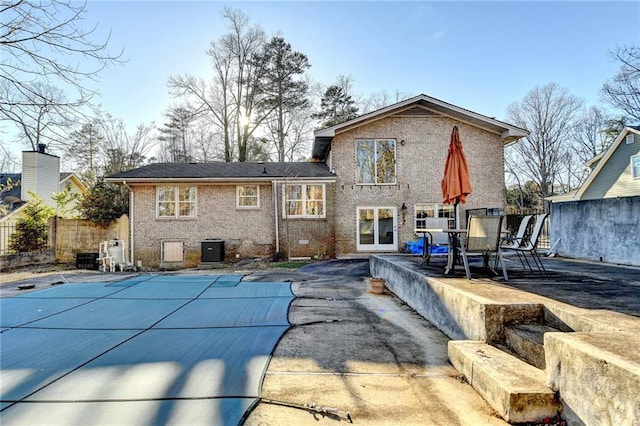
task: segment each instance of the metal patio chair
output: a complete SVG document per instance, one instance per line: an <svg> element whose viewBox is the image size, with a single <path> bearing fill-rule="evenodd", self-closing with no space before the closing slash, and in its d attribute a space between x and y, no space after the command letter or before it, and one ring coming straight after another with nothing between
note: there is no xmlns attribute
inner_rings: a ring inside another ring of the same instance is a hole
<svg viewBox="0 0 640 426"><path fill-rule="evenodd" d="M503 237L500 244L502 250L506 249L520 246L525 238L528 227L533 215L527 215L522 218L519 227L515 236Z"/></svg>
<svg viewBox="0 0 640 426"><path fill-rule="evenodd" d="M500 246L500 239L503 216L471 216L469 219L467 233L466 237L460 239L460 253L463 259L467 279L471 279L471 277L467 255L471 253L481 253L484 258L484 267L490 269L497 274L497 272L490 267L489 257L493 254L498 258L495 260L500 262L504 279L508 281L508 276L502 256L502 252Z"/></svg>
<svg viewBox="0 0 640 426"><path fill-rule="evenodd" d="M524 268L528 267L531 272L534 272L530 263L527 259L526 253L529 253L539 272L547 275L547 272L537 252L537 247L543 225L549 213L543 213L535 216L535 220L532 232L529 236L518 240L514 240L513 246L507 247L502 247L503 250L512 250L516 252Z"/></svg>

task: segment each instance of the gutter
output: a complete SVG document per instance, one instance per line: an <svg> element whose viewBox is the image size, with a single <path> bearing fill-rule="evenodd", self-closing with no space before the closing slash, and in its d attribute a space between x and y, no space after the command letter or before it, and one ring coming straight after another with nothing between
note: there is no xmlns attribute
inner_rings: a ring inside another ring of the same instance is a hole
<svg viewBox="0 0 640 426"><path fill-rule="evenodd" d="M133 191L131 187L127 184L126 180L121 181L125 187L130 191L130 212L129 225L130 239L129 243L130 249L130 262L133 267L134 264L134 214L133 216L134 208L134 200Z"/></svg>
<svg viewBox="0 0 640 426"><path fill-rule="evenodd" d="M274 180L272 180L272 188L274 207L274 218L275 240L275 246L276 254L280 252L279 241L279 234L278 213L277 190L277 182Z"/></svg>

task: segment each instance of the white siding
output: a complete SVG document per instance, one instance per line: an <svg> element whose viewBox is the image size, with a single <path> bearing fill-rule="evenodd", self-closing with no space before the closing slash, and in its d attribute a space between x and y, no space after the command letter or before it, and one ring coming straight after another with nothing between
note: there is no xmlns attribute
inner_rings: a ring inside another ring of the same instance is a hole
<svg viewBox="0 0 640 426"><path fill-rule="evenodd" d="M60 158L53 155L37 152L23 151L22 187L21 198L26 201L30 199L28 192L32 191L42 198L45 203L55 208L55 203L52 198L52 193L59 192L60 174Z"/></svg>

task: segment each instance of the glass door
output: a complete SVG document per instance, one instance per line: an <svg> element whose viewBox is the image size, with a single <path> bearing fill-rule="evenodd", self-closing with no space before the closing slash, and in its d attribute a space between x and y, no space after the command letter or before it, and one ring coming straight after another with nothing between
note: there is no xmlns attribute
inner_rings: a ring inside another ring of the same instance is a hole
<svg viewBox="0 0 640 426"><path fill-rule="evenodd" d="M397 251L397 216L395 207L357 207L357 251Z"/></svg>

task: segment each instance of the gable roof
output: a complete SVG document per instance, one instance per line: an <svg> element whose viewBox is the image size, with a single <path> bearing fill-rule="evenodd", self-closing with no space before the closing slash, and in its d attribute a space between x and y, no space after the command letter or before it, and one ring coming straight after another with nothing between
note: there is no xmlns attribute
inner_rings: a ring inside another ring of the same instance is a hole
<svg viewBox="0 0 640 426"><path fill-rule="evenodd" d="M11 190L3 192L0 197L0 202L4 201L6 197L10 196L15 197L19 199L21 197L22 185L21 186L22 174L20 173L0 173L0 184L5 185L7 184L8 179L10 179L14 185ZM61 184L69 180L73 180L78 186L82 190L86 192L87 189L84 183L79 179L75 173L71 172L60 172L60 182ZM17 181L19 183L15 185Z"/></svg>
<svg viewBox="0 0 640 426"><path fill-rule="evenodd" d="M573 196L571 199L561 199L558 201L570 201L581 200L584 194L597 177L600 172L604 169L608 161L629 133L634 133L640 136L640 126L626 126L619 134L610 146L604 153L594 158L602 157L589 175L586 180Z"/></svg>
<svg viewBox="0 0 640 426"><path fill-rule="evenodd" d="M61 185L66 183L67 182L73 181L80 189L83 193L89 192L88 191L88 189L82 180L75 173L71 172L61 172L60 175L60 183Z"/></svg>
<svg viewBox="0 0 640 426"><path fill-rule="evenodd" d="M156 163L106 177L107 182L139 183L150 182L208 182L259 181L269 182L275 179L289 178L298 180L323 179L335 180L336 176L324 163L304 162L267 162L263 163L235 162L215 162L211 163Z"/></svg>
<svg viewBox="0 0 640 426"><path fill-rule="evenodd" d="M316 131L312 153L313 159L324 159L328 153L332 139L340 133L398 113L413 114L436 114L449 117L459 121L468 123L472 125L500 135L505 145L528 135L529 131L515 126L454 105L426 95L422 94L397 103L360 116L342 123Z"/></svg>

